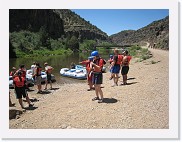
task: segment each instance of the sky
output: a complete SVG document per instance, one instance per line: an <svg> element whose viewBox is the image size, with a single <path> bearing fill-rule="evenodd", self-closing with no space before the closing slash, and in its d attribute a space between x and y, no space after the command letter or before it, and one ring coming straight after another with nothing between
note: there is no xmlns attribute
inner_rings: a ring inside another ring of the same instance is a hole
<svg viewBox="0 0 182 142"><path fill-rule="evenodd" d="M73 11L77 14L79 15L87 21L90 21L91 24L96 26L104 32L107 33L108 36L112 35L124 30L137 30L141 28L146 26L154 21L162 19L169 15L169 9L70 9Z"/></svg>

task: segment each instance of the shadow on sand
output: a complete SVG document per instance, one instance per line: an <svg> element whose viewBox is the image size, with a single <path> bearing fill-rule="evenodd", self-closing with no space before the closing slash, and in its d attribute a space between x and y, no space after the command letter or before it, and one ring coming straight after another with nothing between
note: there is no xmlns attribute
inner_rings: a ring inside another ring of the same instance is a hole
<svg viewBox="0 0 182 142"><path fill-rule="evenodd" d="M23 109L28 110L34 110L38 108L39 107L33 107L35 106L31 107L26 107Z"/></svg>
<svg viewBox="0 0 182 142"><path fill-rule="evenodd" d="M129 78L126 80L132 80L137 78L132 77L134 78Z"/></svg>
<svg viewBox="0 0 182 142"><path fill-rule="evenodd" d="M111 98L104 98L103 102L104 100L104 103L116 103L117 101L117 99Z"/></svg>

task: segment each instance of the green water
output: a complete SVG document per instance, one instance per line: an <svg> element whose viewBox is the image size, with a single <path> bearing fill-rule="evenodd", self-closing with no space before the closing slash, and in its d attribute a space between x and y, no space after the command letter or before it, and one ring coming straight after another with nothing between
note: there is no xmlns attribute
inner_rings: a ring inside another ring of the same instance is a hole
<svg viewBox="0 0 182 142"><path fill-rule="evenodd" d="M69 68L71 63L74 62L75 64L79 64L79 62L80 62L87 59L90 53L82 53L78 54L68 55L64 55L42 56L38 57L22 58L17 58L9 59L9 71L11 71L11 69L13 66L17 68L17 70L20 64L24 64L26 68L26 69L30 69L30 68L34 61L35 62L39 62L43 69L44 69L44 63L46 62L54 68L53 72L54 76L55 74L56 80L64 79L66 78L61 77L60 74L60 69L65 67ZM105 59L108 59L109 57L109 55L103 55L101 56Z"/></svg>

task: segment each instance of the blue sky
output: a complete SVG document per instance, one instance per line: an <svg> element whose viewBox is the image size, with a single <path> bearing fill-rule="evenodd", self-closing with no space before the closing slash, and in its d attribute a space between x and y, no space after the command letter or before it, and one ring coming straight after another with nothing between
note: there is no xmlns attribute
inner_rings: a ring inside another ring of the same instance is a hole
<svg viewBox="0 0 182 142"><path fill-rule="evenodd" d="M169 15L169 10L167 9L72 9L75 13L79 15L87 21L90 21L90 23L96 26L100 29L106 33L110 36L111 35L119 32L125 30L137 30L148 25L149 24L154 21L162 19Z"/></svg>

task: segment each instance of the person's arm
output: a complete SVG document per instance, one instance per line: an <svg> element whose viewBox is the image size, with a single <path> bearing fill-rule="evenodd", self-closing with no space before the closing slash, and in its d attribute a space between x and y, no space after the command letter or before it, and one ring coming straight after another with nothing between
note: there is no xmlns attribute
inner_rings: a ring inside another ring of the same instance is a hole
<svg viewBox="0 0 182 142"><path fill-rule="evenodd" d="M84 60L84 61L78 63L83 64L85 65L89 63L89 61L88 60Z"/></svg>

